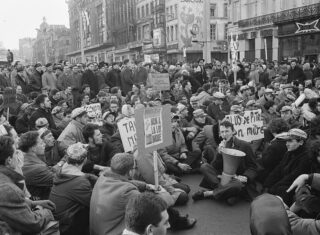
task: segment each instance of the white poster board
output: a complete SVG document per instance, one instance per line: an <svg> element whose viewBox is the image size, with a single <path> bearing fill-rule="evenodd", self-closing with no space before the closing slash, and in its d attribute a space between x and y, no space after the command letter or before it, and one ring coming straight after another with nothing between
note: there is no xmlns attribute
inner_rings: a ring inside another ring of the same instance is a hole
<svg viewBox="0 0 320 235"><path fill-rule="evenodd" d="M228 115L224 118L229 121L233 124L235 129L237 133L237 137L242 140L249 142L251 142L255 140L263 139L264 137L263 121L261 115L261 109L256 110L246 111L245 111L243 115L236 114Z"/></svg>
<svg viewBox="0 0 320 235"><path fill-rule="evenodd" d="M99 103L95 103L91 104L84 106L85 110L86 110L88 115L90 119L90 123L93 123L98 125L101 126L103 125L102 120L102 113L101 104Z"/></svg>
<svg viewBox="0 0 320 235"><path fill-rule="evenodd" d="M117 123L121 138L125 153L126 152L132 152L136 146L137 144L136 128L135 123L135 118L124 118Z"/></svg>

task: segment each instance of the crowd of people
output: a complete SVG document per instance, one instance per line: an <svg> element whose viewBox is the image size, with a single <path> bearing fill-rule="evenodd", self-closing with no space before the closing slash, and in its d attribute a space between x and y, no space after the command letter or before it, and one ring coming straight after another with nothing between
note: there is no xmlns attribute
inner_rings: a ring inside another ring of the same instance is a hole
<svg viewBox="0 0 320 235"><path fill-rule="evenodd" d="M234 66L218 60L208 63L201 59L195 63L149 63L126 60L120 63L104 63L72 64L68 62L28 65L17 63L0 68L1 103L0 121L0 230L12 234L89 234L93 235L112 234L165 234L168 228L173 231L193 228L197 220L179 212L175 206L186 205L190 197L195 201L207 199L214 200L233 206L240 200L254 201L251 205L251 234L319 234L320 166L320 65L314 62L278 61L266 62L259 58L252 62L240 61ZM153 153L125 152L117 123L125 117L133 117L137 108L171 105L172 145L157 150L158 157L159 187L155 187L153 168ZM264 139L247 142L238 137L233 123L226 119L226 114L243 115L244 111L260 109L263 122ZM222 151L226 148L239 150L245 153L236 173L228 184L221 185L223 162ZM201 189L190 196L190 187L182 181L185 174L202 174ZM167 73L170 81L170 90L160 91L152 85L152 74ZM85 107L89 105L100 103L101 110L98 124ZM9 104L5 96L9 93L15 94L15 100Z"/></svg>

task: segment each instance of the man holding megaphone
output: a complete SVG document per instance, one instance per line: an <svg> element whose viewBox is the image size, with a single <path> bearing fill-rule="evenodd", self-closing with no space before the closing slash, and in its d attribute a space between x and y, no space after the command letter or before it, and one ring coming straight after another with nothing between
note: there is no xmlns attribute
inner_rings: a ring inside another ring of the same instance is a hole
<svg viewBox="0 0 320 235"><path fill-rule="evenodd" d="M228 204L233 205L242 194L243 189L250 183L253 181L257 174L257 164L255 160L254 154L250 146L250 144L237 138L235 135L236 133L233 125L231 122L223 120L219 125L219 130L222 140L217 149L218 153L216 159L210 163L206 163L201 166L201 171L204 177L199 185L212 190L206 191L202 190L197 192L193 195L193 200L201 200L207 198L212 198L218 200L225 200Z"/></svg>

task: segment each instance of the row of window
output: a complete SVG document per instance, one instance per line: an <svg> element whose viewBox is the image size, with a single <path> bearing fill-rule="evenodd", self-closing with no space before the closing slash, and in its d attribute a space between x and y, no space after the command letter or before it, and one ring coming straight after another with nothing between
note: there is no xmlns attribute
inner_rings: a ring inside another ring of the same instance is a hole
<svg viewBox="0 0 320 235"><path fill-rule="evenodd" d="M178 34L179 36L178 24L175 25L167 26L166 31L166 38L167 42L177 41L179 38Z"/></svg>

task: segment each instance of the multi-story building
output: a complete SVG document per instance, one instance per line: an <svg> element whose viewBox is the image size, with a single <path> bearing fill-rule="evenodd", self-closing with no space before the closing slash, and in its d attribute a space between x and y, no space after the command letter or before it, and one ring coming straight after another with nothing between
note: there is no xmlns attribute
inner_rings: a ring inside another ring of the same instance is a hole
<svg viewBox="0 0 320 235"><path fill-rule="evenodd" d="M239 59L242 60L244 58L252 62L256 58L261 58L269 61L274 60L289 60L293 59L314 61L313 60L320 61L320 5L319 0L229 0L231 21L229 25L229 33L234 36L238 34L238 43Z"/></svg>
<svg viewBox="0 0 320 235"><path fill-rule="evenodd" d="M19 56L25 63L29 64L34 62L33 59L33 45L36 39L34 38L21 38L23 39L19 39Z"/></svg>
<svg viewBox="0 0 320 235"><path fill-rule="evenodd" d="M114 47L108 55L109 60L116 61L122 61L125 59L129 59L134 60L139 56L139 51L136 46L131 44L132 42L136 41L136 0L107 0L107 20L110 27L111 35L114 43Z"/></svg>
<svg viewBox="0 0 320 235"><path fill-rule="evenodd" d="M33 47L33 61L36 62L46 63L51 62L51 63L66 59L66 54L69 49L70 40L69 35L69 30L66 26L62 25L49 25L44 18L41 24L39 29L37 29L37 36L34 42Z"/></svg>
<svg viewBox="0 0 320 235"><path fill-rule="evenodd" d="M108 61L107 53L112 49L112 44L113 42L110 30L107 24L107 0L96 0L88 1L70 0L67 1L69 12L69 16L71 40L70 51L68 55L72 63L83 62L93 62ZM84 51L85 61L82 61L81 56L81 45ZM80 39L82 34L82 40Z"/></svg>
<svg viewBox="0 0 320 235"><path fill-rule="evenodd" d="M204 0L196 1L174 0L166 0L165 3L166 27L166 39L168 60L172 62L187 60L188 61L195 61L203 57L203 47L206 46L210 52L212 59L227 60L227 36L228 10L228 2L225 0ZM205 9L205 1L209 1L209 8ZM205 17L206 14L210 17Z"/></svg>

